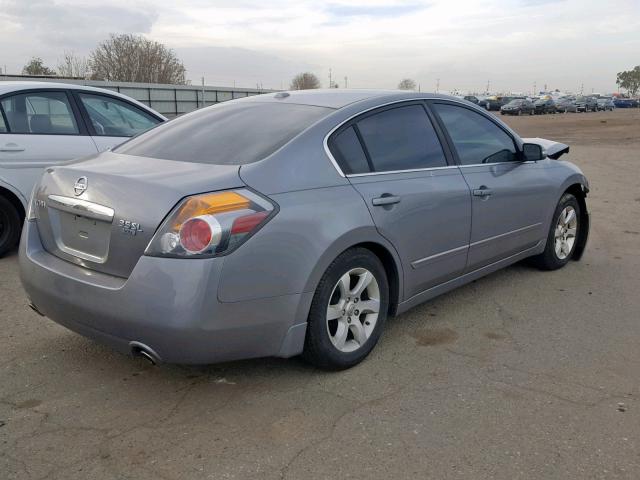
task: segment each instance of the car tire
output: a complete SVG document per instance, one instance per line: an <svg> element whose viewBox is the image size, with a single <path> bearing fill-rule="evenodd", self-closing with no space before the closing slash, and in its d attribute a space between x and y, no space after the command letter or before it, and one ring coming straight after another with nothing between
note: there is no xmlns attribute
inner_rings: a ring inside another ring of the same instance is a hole
<svg viewBox="0 0 640 480"><path fill-rule="evenodd" d="M366 248L352 248L339 255L326 270L318 285L313 298L309 314L304 348L302 356L308 362L320 368L330 370L340 370L349 368L359 363L368 355L378 342L386 321L389 303L388 282L384 267L378 257Z"/></svg>
<svg viewBox="0 0 640 480"><path fill-rule="evenodd" d="M4 197L0 196L0 257L4 256L4 255L15 247L19 241L22 221L20 214L12 202Z"/></svg>
<svg viewBox="0 0 640 480"><path fill-rule="evenodd" d="M565 193L560 200L556 208L547 238L545 249L542 254L532 257L532 262L539 268L545 270L555 270L561 268L568 263L571 259L579 242L581 213L580 206L575 196L569 193Z"/></svg>

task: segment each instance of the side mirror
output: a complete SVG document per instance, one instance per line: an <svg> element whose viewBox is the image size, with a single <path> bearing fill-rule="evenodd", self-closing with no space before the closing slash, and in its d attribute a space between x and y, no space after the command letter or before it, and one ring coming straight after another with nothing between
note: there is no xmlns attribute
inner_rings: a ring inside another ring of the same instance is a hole
<svg viewBox="0 0 640 480"><path fill-rule="evenodd" d="M532 143L524 143L522 147L523 159L525 161L536 161L543 160L545 157L543 149L540 145Z"/></svg>

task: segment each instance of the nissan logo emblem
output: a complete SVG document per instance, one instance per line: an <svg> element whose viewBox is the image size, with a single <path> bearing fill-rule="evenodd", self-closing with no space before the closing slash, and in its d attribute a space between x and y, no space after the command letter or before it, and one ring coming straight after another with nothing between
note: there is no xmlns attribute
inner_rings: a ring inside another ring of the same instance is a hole
<svg viewBox="0 0 640 480"><path fill-rule="evenodd" d="M84 176L79 178L78 179L75 183L73 188L76 196L80 195L86 191L88 187L88 181L87 177Z"/></svg>

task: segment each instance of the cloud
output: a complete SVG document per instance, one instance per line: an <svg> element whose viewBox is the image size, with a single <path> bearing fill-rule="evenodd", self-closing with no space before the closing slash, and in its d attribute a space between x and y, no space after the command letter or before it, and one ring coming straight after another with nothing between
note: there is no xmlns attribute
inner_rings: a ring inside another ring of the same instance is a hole
<svg viewBox="0 0 640 480"><path fill-rule="evenodd" d="M420 4L414 4L394 5L396 4L380 5L373 4L359 5L329 4L323 9L326 13L334 17L380 17L391 18L411 14L429 7L428 5Z"/></svg>

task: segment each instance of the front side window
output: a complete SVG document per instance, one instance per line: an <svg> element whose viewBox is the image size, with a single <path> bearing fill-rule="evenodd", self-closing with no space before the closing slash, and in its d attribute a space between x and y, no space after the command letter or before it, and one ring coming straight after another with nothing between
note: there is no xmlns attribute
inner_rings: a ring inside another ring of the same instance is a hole
<svg viewBox="0 0 640 480"><path fill-rule="evenodd" d="M446 161L442 147L429 118L421 105L409 105L390 109L371 115L357 122L357 127L360 133L374 170L378 172L428 168L446 166Z"/></svg>
<svg viewBox="0 0 640 480"><path fill-rule="evenodd" d="M149 129L161 121L145 112L141 109L127 103L111 97L93 94L79 93L79 97L88 114L97 136L104 136L129 137Z"/></svg>
<svg viewBox="0 0 640 480"><path fill-rule="evenodd" d="M447 104L433 104L434 109L442 121L449 134L457 152L461 165L468 165L518 161L517 151L513 139L507 133L486 117L470 109Z"/></svg>
<svg viewBox="0 0 640 480"><path fill-rule="evenodd" d="M78 127L67 96L65 92L38 92L19 94L2 99L1 105L6 117L8 131L12 133L25 134L79 134Z"/></svg>

